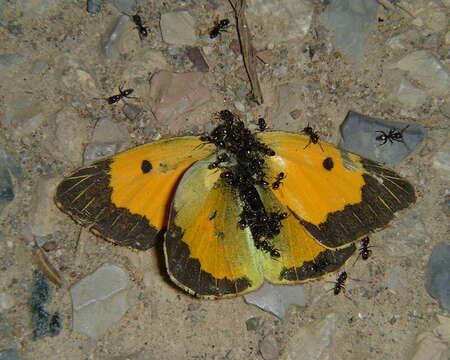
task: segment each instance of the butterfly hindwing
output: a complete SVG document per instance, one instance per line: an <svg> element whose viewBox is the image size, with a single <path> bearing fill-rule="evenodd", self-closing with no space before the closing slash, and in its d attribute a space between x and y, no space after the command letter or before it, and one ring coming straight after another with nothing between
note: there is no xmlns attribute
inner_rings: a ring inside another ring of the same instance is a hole
<svg viewBox="0 0 450 360"><path fill-rule="evenodd" d="M307 146L310 137L280 132L272 132L257 134L260 140L275 151L276 155L267 159L266 177L275 179L280 172L287 174L280 187L273 192L280 202L286 206L311 235L324 246L330 249L342 248L371 232L387 225L393 218L395 212L407 207L415 201L415 194L412 185L392 170L378 163L339 149L324 142Z"/></svg>
<svg viewBox="0 0 450 360"><path fill-rule="evenodd" d="M280 258L273 258L268 252L263 259L265 278L269 281L276 284L301 283L318 278L328 273L337 271L354 252L356 248L353 244L341 249L331 250L324 247L314 238L310 235L295 217L290 214L289 209L281 204L270 189L258 187L259 193L267 211L280 213L283 212L288 212L288 217L282 221L281 233L273 238L273 246L277 249L280 254Z"/></svg>
<svg viewBox="0 0 450 360"><path fill-rule="evenodd" d="M208 165L215 161L215 156L195 164L184 175L177 189L171 209L169 223L165 239L164 246L166 265L170 278L179 286L189 293L206 298L218 298L234 296L256 289L262 284L263 276L259 258L262 254L255 247L249 230L238 228L239 215L242 210L237 190L225 182L220 176L221 171L208 169Z"/></svg>
<svg viewBox="0 0 450 360"><path fill-rule="evenodd" d="M182 137L169 140L159 141L144 145L83 167L64 179L59 185L56 192L55 201L59 208L70 215L79 223L89 228L94 233L118 245L127 246L141 250L146 250L154 245L161 231L166 227L170 203L177 185L182 175L193 163L208 156L214 152L214 146L202 143L197 137Z"/></svg>

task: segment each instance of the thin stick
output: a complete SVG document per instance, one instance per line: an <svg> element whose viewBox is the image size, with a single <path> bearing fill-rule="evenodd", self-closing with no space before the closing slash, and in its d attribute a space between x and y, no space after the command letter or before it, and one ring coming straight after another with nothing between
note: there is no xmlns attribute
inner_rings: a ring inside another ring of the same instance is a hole
<svg viewBox="0 0 450 360"><path fill-rule="evenodd" d="M252 90L252 94L254 99L257 104L261 105L264 101L261 89L256 70L257 61L254 48L251 42L251 36L245 15L245 0L229 0L231 5L233 8L235 13L237 28L244 63L249 79Z"/></svg>

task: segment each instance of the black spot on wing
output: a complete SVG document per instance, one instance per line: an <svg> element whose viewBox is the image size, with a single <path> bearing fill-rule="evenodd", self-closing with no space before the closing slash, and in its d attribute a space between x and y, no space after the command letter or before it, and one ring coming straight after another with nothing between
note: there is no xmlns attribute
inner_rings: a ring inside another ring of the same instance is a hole
<svg viewBox="0 0 450 360"><path fill-rule="evenodd" d="M333 169L334 165L333 159L330 157L328 157L324 159L323 163L323 167L327 170L331 171Z"/></svg>
<svg viewBox="0 0 450 360"><path fill-rule="evenodd" d="M141 165L141 169L144 174L149 173L152 169L153 168L151 162L147 160L143 160Z"/></svg>

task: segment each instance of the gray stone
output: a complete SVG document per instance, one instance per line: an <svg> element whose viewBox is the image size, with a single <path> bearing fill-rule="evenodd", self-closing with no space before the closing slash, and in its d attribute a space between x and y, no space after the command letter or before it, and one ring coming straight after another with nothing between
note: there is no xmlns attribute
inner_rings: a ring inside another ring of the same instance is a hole
<svg viewBox="0 0 450 360"><path fill-rule="evenodd" d="M87 11L90 13L96 14L100 13L101 9L103 5L104 0L88 0L87 3Z"/></svg>
<svg viewBox="0 0 450 360"><path fill-rule="evenodd" d="M328 352L337 324L337 318L336 314L332 313L319 322L300 329L290 338L285 351L280 359L287 360L307 360L330 359L335 358Z"/></svg>
<svg viewBox="0 0 450 360"><path fill-rule="evenodd" d="M389 69L399 69L407 72L408 77L416 82L424 88L425 88L430 95L439 96L448 96L450 87L450 76L444 65L431 53L425 50L418 50L420 51L415 51L405 56L395 63L390 64L386 67Z"/></svg>
<svg viewBox="0 0 450 360"><path fill-rule="evenodd" d="M9 294L5 292L0 292L0 311L6 310L14 306L15 305L14 298Z"/></svg>
<svg viewBox="0 0 450 360"><path fill-rule="evenodd" d="M91 141L94 143L118 143L123 142L129 140L129 136L126 129L120 125L112 121L107 118L102 118L96 123L92 137Z"/></svg>
<svg viewBox="0 0 450 360"><path fill-rule="evenodd" d="M132 25L132 23L129 16L125 15L121 15L115 22L103 41L102 46L102 51L107 63L110 63L118 59L121 52L121 43L123 40L124 35L129 29Z"/></svg>
<svg viewBox="0 0 450 360"><path fill-rule="evenodd" d="M33 12L40 15L48 11L53 9L56 5L56 4L55 0L29 0L25 2L24 1L22 10L26 13Z"/></svg>
<svg viewBox="0 0 450 360"><path fill-rule="evenodd" d="M9 322L7 318L4 314L0 312L0 338L5 339L10 336L11 336L13 332Z"/></svg>
<svg viewBox="0 0 450 360"><path fill-rule="evenodd" d="M376 131L383 131L387 133L394 128L401 130L405 128L408 124L371 118L355 112L349 112L340 129L343 141L340 142L339 147L345 150L356 153L362 156L385 164L390 167L393 167L412 152L423 140L424 134L421 128L416 125L411 124L403 133L403 142L394 141L393 143L387 142L383 145L375 138L381 134Z"/></svg>
<svg viewBox="0 0 450 360"><path fill-rule="evenodd" d="M16 349L11 348L9 349L1 350L0 353L0 360L22 360L22 357L21 357Z"/></svg>
<svg viewBox="0 0 450 360"><path fill-rule="evenodd" d="M12 180L8 167L6 160L3 156L0 156L0 214L3 210L7 205L7 204L14 200L15 196L14 190L14 186Z"/></svg>
<svg viewBox="0 0 450 360"><path fill-rule="evenodd" d="M0 72L18 63L26 60L27 56L20 54L0 54Z"/></svg>
<svg viewBox="0 0 450 360"><path fill-rule="evenodd" d="M351 0L333 0L322 14L322 20L327 28L334 34L334 44L337 49L350 56L355 62L359 63L363 61L366 42L376 22L377 16L377 12L378 2L371 0L361 0L357 1Z"/></svg>
<svg viewBox="0 0 450 360"><path fill-rule="evenodd" d="M433 168L437 170L438 174L442 176L442 178L447 179L449 178L450 174L450 143L448 140L440 149L440 150L435 153L432 158L432 162Z"/></svg>
<svg viewBox="0 0 450 360"><path fill-rule="evenodd" d="M280 352L280 347L276 338L270 335L265 337L263 338L265 339L260 340L259 345L259 351L261 355L264 360L275 360L279 358Z"/></svg>
<svg viewBox="0 0 450 360"><path fill-rule="evenodd" d="M254 44L257 49L261 49L266 47L270 44L278 44L282 42L294 40L299 40L305 37L309 30L311 25L314 9L311 1L303 1L281 0L276 1L266 0L249 0L247 6L246 15L250 28L259 30L253 32L254 40Z"/></svg>
<svg viewBox="0 0 450 360"><path fill-rule="evenodd" d="M246 327L248 331L254 331L260 328L261 324L262 324L261 317L251 317L253 318L249 318L246 322Z"/></svg>
<svg viewBox="0 0 450 360"><path fill-rule="evenodd" d="M393 98L401 103L406 107L412 108L416 108L421 106L425 103L426 97L426 92L418 88L412 84L409 80L402 76L401 77L400 81L396 83L392 93L389 97Z"/></svg>
<svg viewBox="0 0 450 360"><path fill-rule="evenodd" d="M271 313L280 318L285 318L289 305L306 306L306 296L304 292L303 286L299 285L283 286L276 286L269 283L265 282L261 288L256 291L243 296L246 302L257 306L263 310Z"/></svg>
<svg viewBox="0 0 450 360"><path fill-rule="evenodd" d="M103 158L112 156L118 152L119 146L118 144L97 144L93 143L87 145L85 149L84 156L84 163L89 164L95 161Z"/></svg>
<svg viewBox="0 0 450 360"><path fill-rule="evenodd" d="M66 87L72 91L85 94L89 94L92 96L97 96L98 93L96 83L93 77L87 72L78 68L70 68L63 71L61 75L61 80Z"/></svg>
<svg viewBox="0 0 450 360"><path fill-rule="evenodd" d="M164 41L169 44L178 45L195 45L197 38L195 31L195 21L193 17L186 11L178 11L162 14L160 23L162 36Z"/></svg>
<svg viewBox="0 0 450 360"><path fill-rule="evenodd" d="M136 5L136 1L134 0L114 0L114 5L116 8L118 10L123 13L130 15L134 13L135 13Z"/></svg>
<svg viewBox="0 0 450 360"><path fill-rule="evenodd" d="M61 158L61 154L66 160L68 159L73 164L78 165L82 163L83 155L83 151L88 138L89 131L89 123L88 119L80 118L79 113L72 107L65 107L57 113L55 121L56 127L55 135L56 139L52 142L54 155L56 157Z"/></svg>
<svg viewBox="0 0 450 360"><path fill-rule="evenodd" d="M434 246L432 253L426 266L425 275L425 286L427 291L430 295L438 300L442 308L443 308L450 312L450 242L442 242Z"/></svg>
<svg viewBox="0 0 450 360"><path fill-rule="evenodd" d="M40 73L49 65L46 62L38 60L39 61L35 61L34 63L31 71L34 73Z"/></svg>
<svg viewBox="0 0 450 360"><path fill-rule="evenodd" d="M127 291L131 285L127 275L120 267L113 265L104 265L92 274L84 278L80 281L70 288L70 292L73 306L73 328L75 331L82 332L93 339L97 339L104 335L112 325L119 321L129 308L127 300Z"/></svg>
<svg viewBox="0 0 450 360"><path fill-rule="evenodd" d="M58 223L63 215L54 204L53 198L55 193L56 187L61 180L58 178L44 178L39 181L34 192L33 209L30 213L30 226L33 236L46 236L56 231Z"/></svg>

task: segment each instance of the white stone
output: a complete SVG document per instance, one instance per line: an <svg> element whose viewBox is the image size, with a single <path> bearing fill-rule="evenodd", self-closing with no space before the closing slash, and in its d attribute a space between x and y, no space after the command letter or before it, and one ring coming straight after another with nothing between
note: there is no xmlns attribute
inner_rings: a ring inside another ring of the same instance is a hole
<svg viewBox="0 0 450 360"><path fill-rule="evenodd" d="M72 298L73 310L73 330L84 333L92 339L97 339L106 333L110 327L121 319L128 309L129 305L127 299L127 291L131 284L126 273L119 266L109 265L104 265L92 274L84 278L69 289Z"/></svg>

